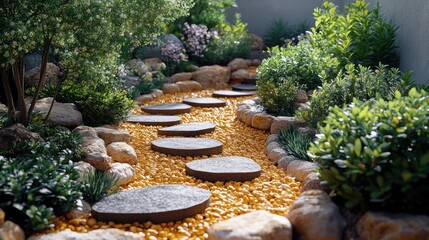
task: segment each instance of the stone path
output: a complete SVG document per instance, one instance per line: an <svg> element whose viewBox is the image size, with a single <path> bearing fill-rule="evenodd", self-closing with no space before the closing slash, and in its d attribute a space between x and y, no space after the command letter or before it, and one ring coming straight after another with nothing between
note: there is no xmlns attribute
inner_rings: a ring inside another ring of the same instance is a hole
<svg viewBox="0 0 429 240"><path fill-rule="evenodd" d="M133 115L127 119L127 122L133 123L137 123L148 126L171 126L176 125L181 123L181 118L177 116L159 115Z"/></svg>
<svg viewBox="0 0 429 240"><path fill-rule="evenodd" d="M185 136L187 137L192 136L196 136L204 134L209 133L215 130L215 125L211 123L207 122L194 122L196 123L182 124L169 127L163 128L158 129L158 134L160 135L175 136Z"/></svg>
<svg viewBox="0 0 429 240"><path fill-rule="evenodd" d="M234 91L256 91L257 89L256 85L252 84L236 84L238 85L233 85L232 88Z"/></svg>
<svg viewBox="0 0 429 240"><path fill-rule="evenodd" d="M172 115L187 113L190 113L192 108L191 106L186 104L180 103L170 103L166 104L162 104L147 106L142 106L141 109L145 112L152 114Z"/></svg>
<svg viewBox="0 0 429 240"><path fill-rule="evenodd" d="M224 90L221 90L213 92L212 96L215 97L224 97L231 98L242 97L255 95L255 92L251 92L237 91Z"/></svg>
<svg viewBox="0 0 429 240"><path fill-rule="evenodd" d="M215 98L187 98L183 100L183 103L193 106L202 107L222 107L226 106L227 102L224 100L219 99Z"/></svg>
<svg viewBox="0 0 429 240"><path fill-rule="evenodd" d="M154 151L175 156L182 156L186 157L188 156L192 156L213 155L222 153L223 144L216 140L208 138L166 138L164 139L159 139L152 142L151 147Z"/></svg>

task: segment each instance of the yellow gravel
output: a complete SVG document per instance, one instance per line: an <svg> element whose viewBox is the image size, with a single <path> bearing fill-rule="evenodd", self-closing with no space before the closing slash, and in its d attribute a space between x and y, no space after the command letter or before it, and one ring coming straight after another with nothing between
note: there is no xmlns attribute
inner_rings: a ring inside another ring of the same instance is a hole
<svg viewBox="0 0 429 240"><path fill-rule="evenodd" d="M256 210L266 210L284 216L295 199L299 195L300 183L292 178L287 176L265 157L264 150L264 145L269 133L248 127L236 119L235 111L239 102L243 101L247 97L227 99L228 103L226 107L216 108L205 108L193 107L192 113L180 115L183 123L206 121L216 124L216 131L202 136L215 139L223 143L224 147L223 153L211 157L228 156L241 156L250 158L256 161L262 168L262 173L260 177L243 183L237 182L218 182L214 183L198 180L193 177L187 176L185 172L185 163L197 159L206 158L210 156L194 157L174 157L152 151L149 146L152 141L158 139L157 132L158 127L144 126L138 124L124 123L120 127L129 131L131 135L131 144L135 149L139 158L139 163L135 165L136 175L136 180L125 188L128 189L139 188L161 184L180 184L207 189L211 192L211 201L210 206L205 212L181 221L159 224L146 223L116 224L112 222L98 222L89 216L82 219L67 220L63 217L58 218L56 226L47 232L59 231L67 228L80 232L86 232L94 229L115 228L133 232L143 232L146 239L207 239L207 228L214 223L242 214ZM196 97L210 97L213 91L206 90L201 92L170 94L160 97L148 104L181 102L183 98ZM137 108L134 113L142 113Z"/></svg>

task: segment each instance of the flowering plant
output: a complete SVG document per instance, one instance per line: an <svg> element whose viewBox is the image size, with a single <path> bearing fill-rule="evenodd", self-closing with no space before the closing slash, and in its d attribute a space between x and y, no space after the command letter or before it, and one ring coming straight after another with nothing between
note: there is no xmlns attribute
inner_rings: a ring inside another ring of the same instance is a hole
<svg viewBox="0 0 429 240"><path fill-rule="evenodd" d="M211 38L217 38L218 36L217 31L209 31L208 27L202 24L196 25L198 24L190 24L186 23L185 22L183 32L184 30L185 45L190 56L198 58L204 57L204 53L207 48Z"/></svg>

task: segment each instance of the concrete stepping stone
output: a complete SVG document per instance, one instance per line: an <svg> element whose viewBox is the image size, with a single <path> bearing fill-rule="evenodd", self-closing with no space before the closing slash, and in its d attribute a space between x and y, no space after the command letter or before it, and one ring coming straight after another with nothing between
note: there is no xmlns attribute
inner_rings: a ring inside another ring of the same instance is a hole
<svg viewBox="0 0 429 240"><path fill-rule="evenodd" d="M216 125L208 122L193 122L195 123L182 124L174 126L162 128L158 130L158 134L160 135L175 136L195 136L204 134L209 133L215 130Z"/></svg>
<svg viewBox="0 0 429 240"><path fill-rule="evenodd" d="M209 206L210 198L210 192L204 189L187 186L170 184L172 185L160 185L144 188L140 188L117 193L104 198L92 207L92 214L97 220L106 222L111 221L119 223L126 223L151 221L155 223L171 222L185 219L186 217L190 217L202 212Z"/></svg>
<svg viewBox="0 0 429 240"><path fill-rule="evenodd" d="M251 84L256 85L257 78L248 78L244 79L244 81L242 81L242 84Z"/></svg>
<svg viewBox="0 0 429 240"><path fill-rule="evenodd" d="M233 85L232 88L234 91L255 91L257 90L257 86L253 84L236 84L238 85Z"/></svg>
<svg viewBox="0 0 429 240"><path fill-rule="evenodd" d="M212 96L215 97L224 97L231 98L236 97L251 96L255 94L255 92L236 91L225 90L221 90L213 92Z"/></svg>
<svg viewBox="0 0 429 240"><path fill-rule="evenodd" d="M199 179L212 182L221 181L249 181L255 178L260 176L261 172L261 168L256 162L251 159L243 157L233 156L227 157L209 158L207 159L197 160L186 163L186 173Z"/></svg>
<svg viewBox="0 0 429 240"><path fill-rule="evenodd" d="M148 126L171 126L176 125L181 123L181 118L177 116L157 115L133 115L127 119L127 122L136 123L137 123Z"/></svg>
<svg viewBox="0 0 429 240"><path fill-rule="evenodd" d="M193 156L210 155L219 154L222 152L223 144L216 140L208 138L166 138L164 139L159 139L152 142L151 145L152 150L162 153L171 155L176 156Z"/></svg>
<svg viewBox="0 0 429 240"><path fill-rule="evenodd" d="M227 102L224 100L219 99L215 98L188 98L183 100L183 103L193 106L202 107L222 107L226 106Z"/></svg>
<svg viewBox="0 0 429 240"><path fill-rule="evenodd" d="M167 104L161 104L146 106L142 106L141 109L145 112L152 114L171 115L181 114L186 113L190 113L192 108L191 106L186 104L180 103L169 103Z"/></svg>

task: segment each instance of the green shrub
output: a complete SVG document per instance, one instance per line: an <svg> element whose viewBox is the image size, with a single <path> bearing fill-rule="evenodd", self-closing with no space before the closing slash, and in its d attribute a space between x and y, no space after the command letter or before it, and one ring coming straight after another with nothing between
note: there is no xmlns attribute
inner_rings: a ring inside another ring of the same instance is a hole
<svg viewBox="0 0 429 240"><path fill-rule="evenodd" d="M128 89L128 97L132 99L134 99L139 96L145 94L149 94L154 89L162 89L162 87L166 81L164 80L164 76L161 72L157 72L152 75L152 79L140 79L139 83L137 86L133 87L130 89Z"/></svg>
<svg viewBox="0 0 429 240"><path fill-rule="evenodd" d="M391 22L384 21L380 12L378 5L372 9L368 9L369 4L362 0L357 0L345 8L345 13L338 11L336 6L332 3L325 1L323 8L317 8L314 10L315 26L312 30L311 40L314 45L321 47L326 48L328 54L333 54L339 59L343 66L349 63L361 64L365 66L375 67L379 65L379 62L392 66L398 66L398 58L396 53L395 36L397 29Z"/></svg>
<svg viewBox="0 0 429 240"><path fill-rule="evenodd" d="M321 178L329 189L334 191L339 198L345 201L346 207L359 207L380 211L402 211L422 214L429 213L429 206L426 201L429 194L429 97L425 91L418 91L414 88L410 90L409 95L404 97L397 91L392 101L386 101L382 99L364 102L357 101L344 108L336 107L332 108L325 122L326 126L319 129L320 133L309 151L311 155L320 165Z"/></svg>
<svg viewBox="0 0 429 240"><path fill-rule="evenodd" d="M257 80L258 86L257 93L261 100L261 104L265 109L269 113L278 115L291 116L295 111L294 99L300 88L303 88L292 78L280 78L278 79L271 79L265 80L261 84L261 80Z"/></svg>
<svg viewBox="0 0 429 240"><path fill-rule="evenodd" d="M119 185L118 179L114 175L106 174L102 172L96 170L92 170L85 175L82 184L82 193L84 200L91 204L97 202L103 198L107 196L116 192Z"/></svg>
<svg viewBox="0 0 429 240"><path fill-rule="evenodd" d="M395 91L398 90L402 93L408 92L413 86L410 72L402 74L399 69L389 68L384 65L380 65L376 70L372 70L368 67L358 66L351 64L346 66L345 72L340 72L336 78L331 82L326 81L319 90L314 92L313 96L309 103L309 108L298 111L296 115L307 122L309 126L316 127L318 123L322 123L328 113L330 106L337 106L342 107L352 102L354 98L364 101L374 98L378 95L382 96L384 99L389 100L393 99Z"/></svg>
<svg viewBox="0 0 429 240"><path fill-rule="evenodd" d="M306 134L302 133L297 130L297 128L291 127L290 128L284 129L279 132L278 137L278 141L288 153L302 160L312 161L310 157L308 156L307 152L310 146L310 142L314 141L314 137L312 137Z"/></svg>
<svg viewBox="0 0 429 240"><path fill-rule="evenodd" d="M264 42L267 47L281 46L285 45L287 39L292 39L290 38L296 37L301 34L308 30L309 28L308 24L304 23L297 26L290 26L281 19L274 19L268 29L264 35Z"/></svg>

